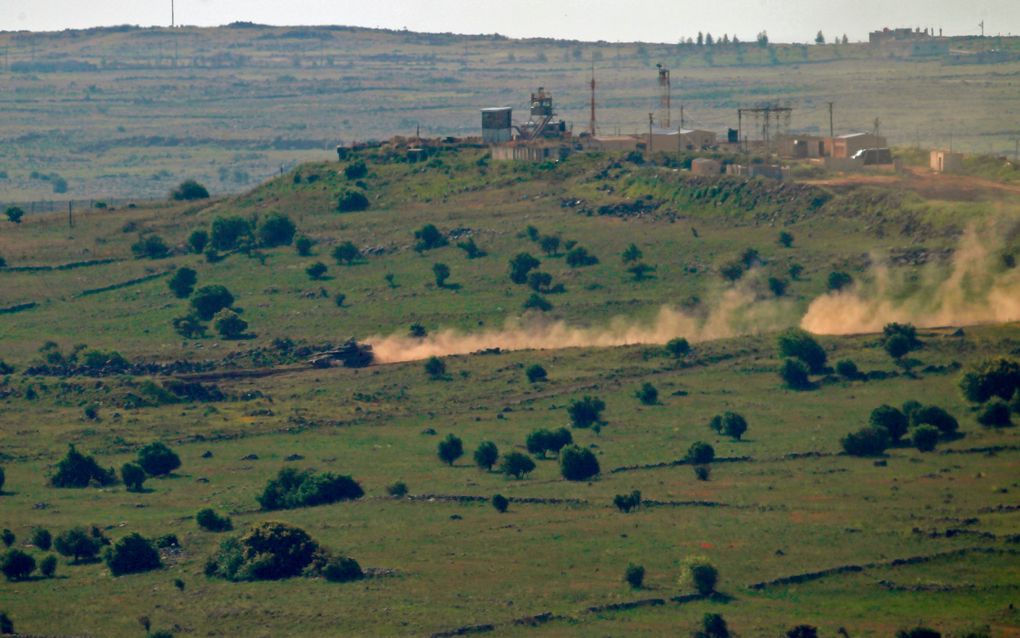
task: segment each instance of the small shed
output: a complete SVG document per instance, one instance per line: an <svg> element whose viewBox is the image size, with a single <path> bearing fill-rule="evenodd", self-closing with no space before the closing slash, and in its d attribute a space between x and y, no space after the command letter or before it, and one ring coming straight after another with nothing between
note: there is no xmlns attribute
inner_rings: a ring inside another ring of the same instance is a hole
<svg viewBox="0 0 1020 638"><path fill-rule="evenodd" d="M932 150L930 153L930 168L934 171L941 173L955 173L962 172L963 168L963 155L960 153L942 150Z"/></svg>
<svg viewBox="0 0 1020 638"><path fill-rule="evenodd" d="M696 158L691 161L691 173L697 175L713 176L718 175L722 172L722 165L720 161L709 158Z"/></svg>

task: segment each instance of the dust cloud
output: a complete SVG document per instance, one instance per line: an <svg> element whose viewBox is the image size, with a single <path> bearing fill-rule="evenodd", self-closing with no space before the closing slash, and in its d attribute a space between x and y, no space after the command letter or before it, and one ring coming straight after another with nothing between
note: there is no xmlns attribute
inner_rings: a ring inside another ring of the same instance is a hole
<svg viewBox="0 0 1020 638"><path fill-rule="evenodd" d="M1020 320L1020 267L1007 268L1002 259L1004 241L1020 229L989 225L980 230L972 227L965 230L949 266L927 265L918 275L892 270L876 257L871 273L849 289L815 298L802 316L792 300L772 297L762 291L765 272L753 270L735 286L715 291L699 312L689 313L665 304L652 319L643 321L618 316L602 327L581 327L536 316L509 319L503 328L467 333L446 328L421 339L405 335L377 336L365 339L372 346L378 363L391 363L470 353L492 348L509 350L661 344L679 336L695 342L776 331L799 324L801 328L815 334L832 335L878 332L889 322L911 323L919 327L980 324Z"/></svg>
<svg viewBox="0 0 1020 638"><path fill-rule="evenodd" d="M889 322L911 323L919 327L956 326L1006 322L1020 320L1020 268L1007 268L1002 258L1003 238L1012 234L1000 226L990 226L983 229L969 227L962 236L948 269L932 266L923 270L915 282L881 264L876 266L868 280L847 290L822 296L812 301L800 323L801 328L816 334L835 335L876 332Z"/></svg>

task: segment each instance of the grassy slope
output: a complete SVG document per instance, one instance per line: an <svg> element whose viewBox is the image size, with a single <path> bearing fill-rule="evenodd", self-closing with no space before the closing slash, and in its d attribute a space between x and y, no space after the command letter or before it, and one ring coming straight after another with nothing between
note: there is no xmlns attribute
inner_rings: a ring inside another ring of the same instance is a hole
<svg viewBox="0 0 1020 638"><path fill-rule="evenodd" d="M956 391L956 373L826 385L811 393L779 389L772 334L700 343L688 364L677 366L647 346L451 357L449 381L425 381L420 363L310 371L219 383L234 398L258 390L266 396L214 404L119 408L142 379L9 379L0 423L7 487L0 501L0 523L25 539L35 524L56 530L87 521L110 528L109 535L178 533L185 550L162 571L111 580L103 565L60 566L64 579L0 585L5 608L23 632L136 635L138 615L150 615L154 625L221 635L421 635L466 624L507 621L547 610L571 617L527 632L539 635L658 635L692 628L704 611L720 611L743 635L778 635L785 626L810 621L829 635L843 625L855 636L882 636L921 619L952 631L976 623L991 624L1001 636L1020 621L1006 606L1015 593L1016 555L972 556L901 568L878 569L754 593L744 585L789 574L975 546L1009 549L1005 543L965 535L936 539L910 531L964 527L1002 535L1016 532L1018 514L981 511L1015 501L1017 452L922 455L909 449L892 450L886 467L843 457L781 459L787 452L837 452L839 437L863 424L871 408L912 398L940 403L959 417L965 436L943 449L1017 445L1016 431L982 429ZM779 223L796 214L794 250L780 249L774 241L778 228L730 208L675 207L679 220L588 217L559 206L560 197L583 197L595 208L673 174L650 166L601 180L618 195L598 194L591 177L613 160L577 157L550 172L504 164L479 174L473 150L441 158L452 170L370 162L373 211L345 216L330 212L343 181L332 164L303 166L301 186L287 176L239 198L197 206L160 206L91 214L69 235L61 217L33 219L0 238L0 251L13 265L124 256L137 234L120 230L130 220L177 243L219 213L286 211L318 242L320 257L343 238L388 251L354 267L331 266L327 290L347 292L350 306L338 310L330 299L303 299L300 292L318 288L302 272L309 261L287 248L266 251L265 264L236 254L215 265L188 255L47 273L4 272L0 305L45 298L41 308L0 318L0 358L24 367L44 339L120 350L131 358L218 357L287 336L312 342L404 330L410 322L475 329L516 314L527 292L506 282L506 260L520 250L538 250L518 233L528 224L578 240L603 259L599 266L572 271L558 258L542 260L569 291L551 296L557 317L596 326L618 313L636 317L693 294L708 299L720 284L712 267L753 245L777 271L793 259L806 266L805 281L792 284L793 304L798 307L823 289L827 271L875 248L952 246L948 225L1014 202L923 202L910 197L901 209L888 210L881 239L867 210L850 216L779 209ZM202 577L203 563L221 537L197 530L190 516L203 505L231 512L237 527L273 518L300 525L327 546L353 555L365 566L397 569L398 575L338 586L304 578L280 583L230 584ZM535 428L562 425L567 402L588 392L608 402L604 432L574 431L579 443L595 445L604 474L594 483L565 484L550 459L522 482L480 472L463 459L452 469L439 463L425 428L462 435L468 453L487 438L507 452ZM172 265L195 265L201 283L224 283L237 294L257 337L254 342L181 341L167 325L183 308L160 280L76 300L75 293ZM42 479L70 441L96 454L103 465L118 466L154 437L171 442L183 458L179 476L149 482L150 492L49 489ZM362 502L268 514L257 513L254 496L281 465L350 472L367 488ZM718 564L729 603L707 602L603 614L580 613L591 605L682 593L676 581L680 560L695 552ZM965 339L931 332L919 357L926 364L964 363L1017 348L1016 326L968 329ZM400 478L413 493L584 498L582 506L515 504L502 516L485 504L390 500L383 488ZM697 482L687 466L609 473L610 468L677 459L698 439L710 441L721 456L750 455L752 462L715 465L710 482ZM454 246L418 256L410 232L428 221L445 229L468 227L490 256L469 262ZM871 337L823 339L831 360L852 357L864 370L895 369ZM612 496L634 489L656 500L722 502L728 507L655 507L623 516L611 506ZM659 268L653 281L632 283L616 257L633 240ZM718 437L705 426L709 417L727 408L746 414L751 428L741 443ZM630 592L620 579L628 561L646 565L649 591ZM437 289L430 284L433 261L450 263L459 291ZM883 579L899 585L960 585L942 593L896 592L878 585ZM662 405L642 407L632 394L646 380L659 387ZM522 369L535 361L549 369L549 383L528 385ZM931 222L931 228L903 236L897 229L909 213ZM82 420L82 404L101 403L99 423ZM22 396L29 382L41 391L34 403ZM526 630L500 625L496 635L520 635ZM386 287L385 272L394 272L399 288Z"/></svg>

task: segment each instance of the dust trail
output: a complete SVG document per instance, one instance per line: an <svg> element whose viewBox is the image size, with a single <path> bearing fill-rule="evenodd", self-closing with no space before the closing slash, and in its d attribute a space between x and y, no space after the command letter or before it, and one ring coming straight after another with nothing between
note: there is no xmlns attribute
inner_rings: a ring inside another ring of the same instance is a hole
<svg viewBox="0 0 1020 638"><path fill-rule="evenodd" d="M790 325L796 315L791 302L774 299L762 299L757 290L761 283L752 276L739 285L718 293L706 312L698 316L664 304L652 320L641 322L632 318L616 317L605 327L589 328L572 326L562 321L551 321L532 316L521 319L510 318L502 329L468 333L452 330L442 330L423 338L398 335L366 339L372 346L378 362L385 363L418 360L434 356L466 354L489 348L507 350L618 346L636 344L661 344L679 336L694 342L771 331Z"/></svg>
<svg viewBox="0 0 1020 638"><path fill-rule="evenodd" d="M812 302L800 323L802 328L812 333L836 335L880 331L885 324L892 322L908 322L920 327L1010 322L1020 320L1020 268L1005 266L1002 256L1004 238L1014 234L1001 226L978 229L972 225L965 231L948 269L933 267L925 268L916 282L897 275L884 265L875 266L870 281L859 284L848 290L821 296Z"/></svg>

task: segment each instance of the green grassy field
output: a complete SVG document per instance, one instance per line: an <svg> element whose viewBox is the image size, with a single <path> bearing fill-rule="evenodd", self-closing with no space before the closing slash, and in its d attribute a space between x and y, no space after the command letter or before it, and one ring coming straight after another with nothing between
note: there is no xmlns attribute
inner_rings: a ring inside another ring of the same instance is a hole
<svg viewBox="0 0 1020 638"><path fill-rule="evenodd" d="M953 637L986 625L991 636L1017 636L1018 457L1017 428L985 428L957 387L962 368L992 356L1018 356L1017 323L920 331L924 344L909 375L882 350L878 336L820 337L830 363L851 358L864 372L885 371L867 381L818 376L812 391L786 390L777 376L776 331L796 324L811 300L825 292L829 271L845 270L861 281L873 276L868 254L915 255L893 268L908 280L943 273L967 223L1014 223L1018 196L992 189L969 201L927 199L903 187L848 186L835 189L761 182L698 182L666 165L636 165L614 156L580 155L554 166L486 163L483 149L448 148L423 165L392 162L367 152L369 211L338 215L335 196L349 184L336 163L310 163L238 197L87 212L69 230L64 215L37 215L0 233L0 308L35 301L33 308L0 316L0 358L17 369L0 382L0 462L6 473L0 520L24 545L36 525L57 532L79 524L100 526L109 536L177 534L183 548L164 555L164 569L114 578L103 563L58 566L56 578L0 583L0 606L23 632L41 635L141 636L140 615L176 635L327 636L426 635L481 624L497 636L678 636L698 629L703 613L721 613L740 636L780 636L796 623L817 624L821 635L891 636L899 629L927 623ZM473 335L519 317L530 290L507 279L507 261L522 250L535 254L566 292L545 295L554 307L539 320L598 330L615 319L649 322L664 305L686 309L696 319L692 354L677 362L655 344L512 351L446 357L447 378L430 381L419 360L354 369L312 369L273 342L287 337L301 346L406 333L411 323ZM204 576L203 567L222 539L265 519L286 521L381 574L346 585L310 578L236 584ZM166 404L146 399L146 380L165 381L163 375L53 376L24 374L51 339L67 354L75 344L120 352L132 362L208 361L225 401ZM574 428L574 440L596 453L602 472L596 481L567 482L551 457L522 481L478 470L469 457L481 440L493 440L503 453L520 448L531 430L568 425L566 405L585 394L606 401L602 432ZM876 462L840 454L840 437L865 425L873 407L913 400L943 406L959 419L962 435L928 454L898 446ZM183 339L169 323L187 309L160 277L94 295L81 293L181 267L195 267L200 285L223 283L235 294L254 339ZM182 250L188 234L221 215L284 212L316 243L312 257L299 257L292 246L229 254L216 264ZM143 494L113 487L57 490L45 480L70 443L117 468L153 439L165 441L181 455L182 467L169 478L148 480ZM260 512L255 497L283 466L353 474L367 494L358 501L276 512ZM673 601L692 592L678 581L683 559L704 554L720 569L719 597ZM578 242L601 260L597 265L571 269L562 255L546 256L524 231L528 225ZM488 255L470 261L455 245L416 253L413 232L428 222L457 237L471 236ZM710 442L719 458L706 482L677 460L698 440ZM141 232L158 233L176 250L168 259L133 259L130 248ZM713 433L707 421L725 409L742 413L751 426L741 442ZM750 247L762 263L737 284L726 284L718 269ZM218 535L199 529L192 516L204 506L231 514L236 532ZM656 268L651 279L634 282L619 255L633 241ZM449 432L462 437L467 454L451 467L436 459L436 443ZM328 255L344 239L354 241L368 257L352 267L337 265ZM599 208L639 200L660 205L639 216L599 215ZM637 489L652 502L626 515L613 507L613 497ZM646 587L633 591L622 579L629 562L646 566ZM22 269L100 258L120 261L65 270ZM430 267L448 263L456 287L437 288ZM643 406L633 394L646 382L659 388L659 404ZM767 581L842 567L858 567L791 584ZM328 264L327 280L311 282L303 269L318 259ZM787 294L776 298L763 283L768 275L789 279ZM523 370L536 362L548 369L549 381L530 384ZM723 320L716 311L737 288L743 303ZM497 492L513 499L504 515L484 501ZM1016 230L1002 232L1002 254L1016 252ZM410 498L390 498L386 486L406 481ZM660 603L615 611L602 606L643 600ZM274 366L275 375L242 378L239 373ZM780 229L794 234L792 248L776 243ZM794 262L804 267L796 281L786 274ZM98 421L84 417L88 405L98 406ZM540 623L517 622L547 612Z"/></svg>
<svg viewBox="0 0 1020 638"><path fill-rule="evenodd" d="M771 102L794 107L789 129L828 135L828 102L834 102L836 134L873 129L875 118L892 145L948 148L1003 156L1014 152L1015 78L1020 63L954 64L945 56L915 56L872 48L864 44L813 46L779 44L764 50L755 45L680 48L674 43L594 43L394 32L338 27L278 28L219 28L145 29L118 28L52 33L0 32L0 77L6 90L0 96L5 119L0 148L0 201L122 200L161 197L184 178L197 177L218 193L236 193L310 158L329 159L337 143L413 134L419 125L425 137L479 135L479 108L510 104L522 117L530 92L542 85L553 93L559 114L579 132L587 127L590 66L594 62L598 79L598 117L601 133L645 131L648 112L658 111L657 62L672 68L674 125L684 104L686 125L718 131L737 126L736 109ZM1020 38L962 38L953 40L953 49L1017 51ZM53 174L66 180L66 193L54 192Z"/></svg>

